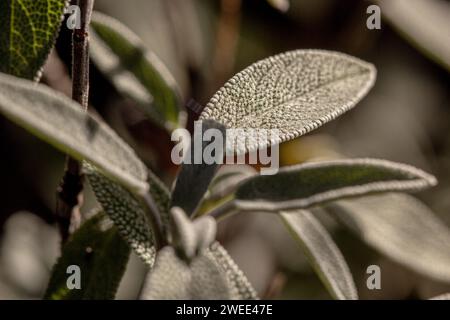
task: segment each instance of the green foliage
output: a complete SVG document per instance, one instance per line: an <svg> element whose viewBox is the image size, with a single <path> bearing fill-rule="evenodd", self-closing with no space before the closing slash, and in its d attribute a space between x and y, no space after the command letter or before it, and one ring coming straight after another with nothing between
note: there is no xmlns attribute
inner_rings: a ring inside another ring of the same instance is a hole
<svg viewBox="0 0 450 320"><path fill-rule="evenodd" d="M172 247L166 247L159 252L153 271L149 272L142 292L141 299L151 300L156 299L231 299L231 291L228 285L227 280L214 261L207 255L201 254L194 259L188 264L179 258Z"/></svg>
<svg viewBox="0 0 450 320"><path fill-rule="evenodd" d="M136 199L134 195L120 185L104 176L89 164L85 163L84 169L90 183L97 199L106 213L117 227L118 231L136 253L147 265L152 266L154 262L156 251L154 247L154 232L151 227L147 215L140 202Z"/></svg>
<svg viewBox="0 0 450 320"><path fill-rule="evenodd" d="M11 74L19 77L38 80L40 77L40 72L55 41L59 30L67 0L1 0L0 5L0 72Z"/></svg>
<svg viewBox="0 0 450 320"><path fill-rule="evenodd" d="M151 51L145 47L140 39L134 33L121 23L113 18L104 15L100 13L94 13L92 20L92 31L91 57L96 65L112 82L119 92L135 100L152 119L170 129L178 126L179 109L182 103L181 95L174 79L161 60Z"/></svg>
<svg viewBox="0 0 450 320"><path fill-rule="evenodd" d="M418 200L413 197L404 194L388 193L388 194L368 196L360 199L342 200L329 204L327 208L333 216L337 217L343 224L368 244L395 261L422 274L426 275L439 281L450 283L450 250L448 250L450 242L450 230L435 215L431 210Z"/></svg>
<svg viewBox="0 0 450 320"><path fill-rule="evenodd" d="M304 164L282 168L276 175L257 176L244 181L238 188L235 196L234 205L241 210L265 210L272 211L299 208L305 208L325 202L346 197L359 196L377 192L396 191L416 191L436 185L436 181L434 177L420 170L410 166L377 159L348 159Z"/></svg>
<svg viewBox="0 0 450 320"><path fill-rule="evenodd" d="M48 287L44 299L59 300L104 299L114 299L118 287L128 261L130 252L129 246L125 243L119 235L118 231L105 216L101 211L95 215L84 223L71 237L68 243L64 244L63 253L54 267ZM67 268L71 265L76 265L80 267L81 288L77 289L69 290L67 285L68 277Z"/></svg>
<svg viewBox="0 0 450 320"><path fill-rule="evenodd" d="M54 91L45 86L4 74L0 74L0 111L3 115L61 151L67 153L78 160L85 158L100 168L107 174L137 192L142 192L148 189L147 178L147 170L145 166L137 157L132 149L107 125L98 119L82 110L81 106L62 94Z"/></svg>
<svg viewBox="0 0 450 320"><path fill-rule="evenodd" d="M261 141L259 145L252 141L245 146L245 150L238 150L238 153L252 150L279 142L287 141L303 135L334 119L354 106L363 98L373 85L376 77L376 71L373 65L347 55L333 52L316 50L296 50L273 56L255 63L234 76L214 95L201 114L199 119L212 119L222 123L228 128L253 129L280 129L280 136L277 141L267 141L264 145Z"/></svg>
<svg viewBox="0 0 450 320"><path fill-rule="evenodd" d="M358 299L357 291L349 268L342 254L327 231L315 217L311 212L304 210L298 210L289 212L280 212L280 216L284 223L301 246L311 264L331 294L337 299L345 300L349 299L354 300Z"/></svg>

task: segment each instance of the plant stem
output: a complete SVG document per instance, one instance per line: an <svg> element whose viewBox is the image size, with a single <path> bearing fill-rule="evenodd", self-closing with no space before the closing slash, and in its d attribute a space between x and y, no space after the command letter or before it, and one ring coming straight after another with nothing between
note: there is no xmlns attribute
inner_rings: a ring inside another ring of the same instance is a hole
<svg viewBox="0 0 450 320"><path fill-rule="evenodd" d="M79 209L82 202L83 176L80 163L67 155L66 160L65 172L57 192L56 218L58 223L62 239L62 243L65 243L71 232L77 228L81 222L81 215ZM94 0L78 0L77 3L80 8L81 18L81 25L79 29L74 29L72 36L72 99L80 104L86 112L88 107L89 85L89 53L88 30L93 8Z"/></svg>
<svg viewBox="0 0 450 320"><path fill-rule="evenodd" d="M208 212L204 215L209 215L213 217L218 221L237 212L237 210L233 201L233 199L222 204Z"/></svg>
<svg viewBox="0 0 450 320"><path fill-rule="evenodd" d="M140 196L144 203L150 223L152 227L154 233L156 250L160 249L168 244L166 236L163 231L163 225L161 219L161 215L159 210L152 196L148 192Z"/></svg>

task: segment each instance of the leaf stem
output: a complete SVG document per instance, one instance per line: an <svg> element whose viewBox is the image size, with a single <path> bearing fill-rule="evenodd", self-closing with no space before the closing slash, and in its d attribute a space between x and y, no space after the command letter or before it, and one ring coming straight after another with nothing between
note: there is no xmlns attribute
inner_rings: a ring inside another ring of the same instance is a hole
<svg viewBox="0 0 450 320"><path fill-rule="evenodd" d="M228 216L232 215L238 211L236 208L233 199L222 204L208 212L204 215L209 215L213 217L218 221L223 219Z"/></svg>
<svg viewBox="0 0 450 320"><path fill-rule="evenodd" d="M62 242L65 243L69 236L71 231L75 230L81 223L81 215L79 210L82 200L83 181L84 179L81 168L81 164L76 160L67 155L64 175L57 191L56 218L59 226ZM78 0L77 3L80 8L81 18L80 16L81 25L79 29L74 29L72 35L72 99L80 104L86 112L88 107L89 85L89 53L88 30L94 3L94 0Z"/></svg>
<svg viewBox="0 0 450 320"><path fill-rule="evenodd" d="M160 249L168 244L167 239L163 231L163 226L160 212L152 196L147 192L143 194L142 193L141 198L144 203L151 226L154 233L156 250L160 250Z"/></svg>

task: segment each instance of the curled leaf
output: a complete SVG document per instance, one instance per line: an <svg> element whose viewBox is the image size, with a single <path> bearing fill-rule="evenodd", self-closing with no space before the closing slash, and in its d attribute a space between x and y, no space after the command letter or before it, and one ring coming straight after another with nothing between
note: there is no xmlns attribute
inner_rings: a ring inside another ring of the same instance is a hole
<svg viewBox="0 0 450 320"><path fill-rule="evenodd" d="M436 178L418 169L411 166L378 159L347 159L303 164L281 168L277 174L252 177L242 183L238 188L235 195L234 206L241 210L265 210L272 211L299 208L305 208L325 202L347 197L359 196L373 193L391 191L403 191L407 192L420 190L436 185Z"/></svg>
<svg viewBox="0 0 450 320"><path fill-rule="evenodd" d="M331 295L337 299L344 300L354 300L358 299L357 291L349 268L342 254L331 237L328 232L314 216L311 212L304 210L296 210L298 211L280 212L280 216L283 221L293 236L301 246L310 262L320 278L327 288Z"/></svg>
<svg viewBox="0 0 450 320"><path fill-rule="evenodd" d="M108 125L84 111L78 104L62 94L54 91L45 86L4 74L0 73L0 112L14 122L60 150L79 160L85 159L90 161L111 177L115 179L136 192L144 192L148 189L147 178L147 170L145 166L138 158L134 152Z"/></svg>
<svg viewBox="0 0 450 320"><path fill-rule="evenodd" d="M296 138L309 132L332 120L353 107L365 96L375 82L376 72L374 66L358 59L341 53L317 50L296 50L273 56L255 63L234 76L214 95L201 114L199 119L212 119L224 124L228 128L248 130L261 129L267 130L276 129L280 132L278 137L267 136L265 141L245 140L245 150L241 148L237 152L253 151L267 146Z"/></svg>

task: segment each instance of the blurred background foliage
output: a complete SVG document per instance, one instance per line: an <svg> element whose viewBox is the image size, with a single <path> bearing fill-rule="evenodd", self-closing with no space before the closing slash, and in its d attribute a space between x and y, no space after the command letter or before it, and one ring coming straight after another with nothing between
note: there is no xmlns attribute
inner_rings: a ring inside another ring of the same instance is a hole
<svg viewBox="0 0 450 320"><path fill-rule="evenodd" d="M379 71L376 86L356 109L311 134L281 145L281 165L294 164L313 159L343 157L374 157L412 164L434 174L439 180L438 186L418 196L450 226L450 106L449 85L450 3L444 0L376 1L382 8L381 30L369 30L366 26L367 8L374 1L352 0L152 0L96 0L96 9L118 19L138 34L147 46L159 56L174 76L180 86L185 104L193 100L204 105L215 91L233 74L259 59L288 50L304 48L315 48L341 51L374 63ZM0 298L41 298L45 289L51 268L58 254L59 240L54 222L55 192L63 170L64 156L6 120L0 117L1 178L0 227ZM263 298L316 299L329 298L324 288L281 225L274 216L246 214L233 217L220 225L219 237ZM375 252L317 209L317 214L331 231L349 264L362 299L406 299L427 298L450 290L450 285L435 282L408 269ZM125 140L137 149L142 159L170 185L177 169L170 161L171 142L167 133L147 120L129 99L122 97L106 79L92 66L90 100L93 108L113 126ZM70 94L70 31L63 26L56 46L47 63L42 82ZM117 297L125 299L136 298L146 269L139 260L132 256ZM382 271L382 290L369 291L366 287L366 267L371 264L379 264ZM87 212L96 205L91 191L86 189L83 211ZM188 108L188 124L199 115Z"/></svg>

